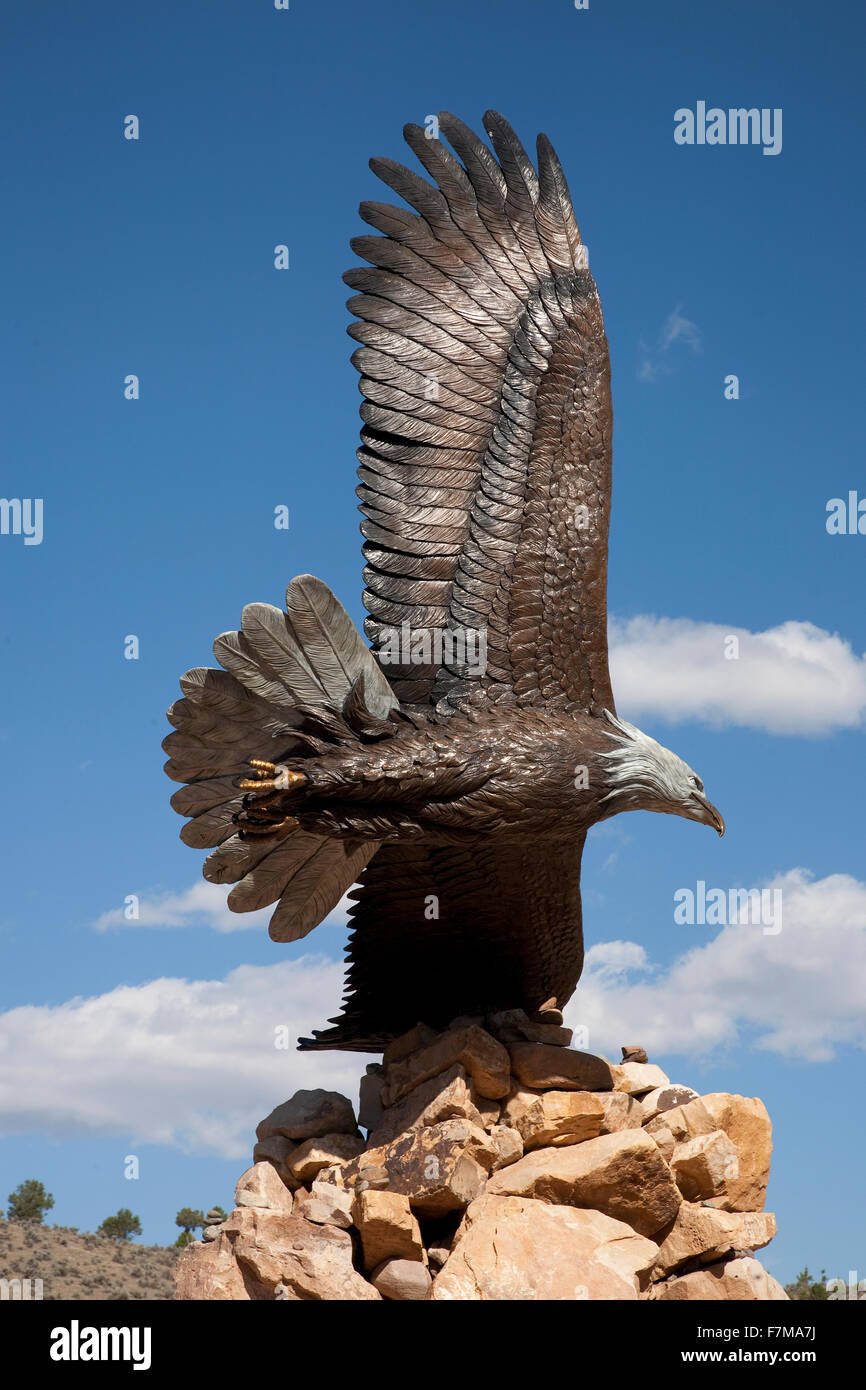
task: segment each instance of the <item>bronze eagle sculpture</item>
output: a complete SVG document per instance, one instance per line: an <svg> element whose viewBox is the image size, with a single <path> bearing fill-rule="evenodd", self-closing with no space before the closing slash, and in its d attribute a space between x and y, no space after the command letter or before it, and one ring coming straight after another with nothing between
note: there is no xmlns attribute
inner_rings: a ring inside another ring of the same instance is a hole
<svg viewBox="0 0 866 1390"><path fill-rule="evenodd" d="M538 136L536 169L507 121L492 111L483 119L493 150L450 113L437 120L453 151L417 124L405 127L404 137L433 182L388 159L372 159L371 168L409 207L365 201L360 216L381 234L354 238L352 248L367 264L346 273L363 404L359 471L369 648L329 588L309 575L288 586L285 611L258 602L244 608L241 630L218 636L213 648L221 669L193 668L180 681L184 697L169 709L168 775L185 785L172 797L187 845L212 850L202 870L210 882L233 885L227 903L241 913L276 903L268 930L275 941L296 941L312 930L351 889L347 982L342 1014L299 1046L376 1052L419 1020L441 1028L458 1016L568 1001L583 969L580 858L589 827L630 808L669 813L725 829L699 778L680 758L616 715L608 670L606 596L612 429L609 357L600 304L560 163L546 135Z"/></svg>

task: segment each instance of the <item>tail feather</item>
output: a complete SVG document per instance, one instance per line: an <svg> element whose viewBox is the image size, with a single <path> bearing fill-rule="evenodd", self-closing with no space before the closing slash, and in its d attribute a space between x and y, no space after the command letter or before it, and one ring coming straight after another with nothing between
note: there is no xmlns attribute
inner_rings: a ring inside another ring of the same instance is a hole
<svg viewBox="0 0 866 1390"><path fill-rule="evenodd" d="M298 726L317 721L333 735L352 737L358 728L374 737L400 703L341 603L320 580L308 575L295 578L288 587L285 612L258 602L244 608L241 631L225 633L215 640L214 653L224 669L194 668L180 680L184 696L168 712L175 731L164 740L167 775L187 784L172 796L173 809L190 818L180 834L186 844L211 850L202 871L210 882L235 884L227 899L233 911L253 911L277 902L269 929L274 940L295 941L306 935L333 909L375 853L378 842L330 840L298 830L244 840L237 832L234 818L243 807L244 795L239 786L253 757L273 762L315 751L316 740ZM351 727L338 714L345 708L351 711Z"/></svg>

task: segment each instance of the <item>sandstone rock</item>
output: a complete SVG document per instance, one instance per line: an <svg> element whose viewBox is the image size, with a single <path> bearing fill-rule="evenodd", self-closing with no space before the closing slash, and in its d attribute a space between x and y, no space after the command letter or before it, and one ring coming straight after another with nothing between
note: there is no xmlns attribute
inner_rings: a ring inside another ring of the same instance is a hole
<svg viewBox="0 0 866 1390"><path fill-rule="evenodd" d="M577 1210L524 1197L485 1195L470 1205L455 1246L433 1285L433 1299L441 1301L573 1300L578 1299L636 1300L641 1282L645 1280L658 1252L655 1243L636 1234L630 1227L597 1211Z"/></svg>
<svg viewBox="0 0 866 1390"><path fill-rule="evenodd" d="M451 1253L450 1247L444 1246L430 1246L427 1251L428 1263L430 1269L434 1274L444 1266Z"/></svg>
<svg viewBox="0 0 866 1390"><path fill-rule="evenodd" d="M643 1112L640 1100L624 1092L612 1091L604 1093L594 1093L603 1109L602 1134L616 1132L626 1129L639 1128L643 1123Z"/></svg>
<svg viewBox="0 0 866 1390"><path fill-rule="evenodd" d="M227 1239L243 1275L250 1297L255 1300L278 1298L287 1301L317 1300L321 1301L378 1300L381 1296L352 1266L352 1240L349 1232L330 1225L314 1224L296 1215L289 1216L256 1208L246 1208L234 1211L225 1226L218 1247Z"/></svg>
<svg viewBox="0 0 866 1390"><path fill-rule="evenodd" d="M410 1030L391 1041L383 1051L383 1068L392 1063L401 1060L431 1043L439 1036L436 1031L424 1024L419 1022Z"/></svg>
<svg viewBox="0 0 866 1390"><path fill-rule="evenodd" d="M237 1207L249 1207L266 1208L289 1213L292 1207L292 1193L269 1162L262 1161L255 1164L244 1173L238 1181L235 1191L235 1202Z"/></svg>
<svg viewBox="0 0 866 1390"><path fill-rule="evenodd" d="M660 1126L652 1132L652 1137L659 1148L661 1154L665 1161L669 1164L674 1152L677 1143L671 1130L664 1126Z"/></svg>
<svg viewBox="0 0 866 1390"><path fill-rule="evenodd" d="M563 1012L558 1008L556 998L551 998L543 1003L537 1010L529 1014L530 1021L547 1026L563 1026Z"/></svg>
<svg viewBox="0 0 866 1390"><path fill-rule="evenodd" d="M429 1298L432 1281L428 1269L420 1262L401 1259L390 1259L380 1266L371 1276L371 1282L384 1298L393 1301L423 1301Z"/></svg>
<svg viewBox="0 0 866 1390"><path fill-rule="evenodd" d="M484 1024L484 1014L465 1014L457 1016L450 1021L447 1029L460 1029L477 1026L483 1028Z"/></svg>
<svg viewBox="0 0 866 1390"><path fill-rule="evenodd" d="M320 1137L307 1140L300 1144L288 1161L288 1173L299 1182L309 1182L323 1169L332 1165L345 1162L355 1157L363 1151L365 1146L362 1138L356 1135L343 1133L331 1133Z"/></svg>
<svg viewBox="0 0 866 1390"><path fill-rule="evenodd" d="M230 1243L223 1237L208 1245L191 1244L182 1249L177 1262L175 1274L176 1289L175 1298L180 1301L249 1301L251 1297L239 1267L233 1256Z"/></svg>
<svg viewBox="0 0 866 1390"><path fill-rule="evenodd" d="M513 1009L489 1015L485 1020L485 1025L490 1033L504 1043L527 1041L565 1047L570 1045L573 1035L572 1030L554 1024L533 1022L522 1009Z"/></svg>
<svg viewBox="0 0 866 1390"><path fill-rule="evenodd" d="M362 1165L358 1170L358 1176L359 1182L356 1186L356 1191L362 1182L366 1188L383 1190L388 1188L390 1180L387 1170L381 1164L371 1164L369 1162Z"/></svg>
<svg viewBox="0 0 866 1390"><path fill-rule="evenodd" d="M625 1062L611 1068L613 1075L613 1089L638 1096L669 1085L669 1079L659 1066L654 1064L631 1062Z"/></svg>
<svg viewBox="0 0 866 1390"><path fill-rule="evenodd" d="M414 1211L425 1217L441 1216L451 1211L461 1210L483 1190L486 1178L498 1156L497 1149L485 1131L465 1120L454 1119L402 1136L388 1145L368 1153L344 1168L342 1182L348 1186L357 1179L358 1169L365 1161L380 1163L387 1171L390 1180L389 1191L406 1194Z"/></svg>
<svg viewBox="0 0 866 1390"><path fill-rule="evenodd" d="M650 1236L672 1221L681 1202L678 1188L653 1139L642 1130L634 1129L602 1136L566 1147L534 1150L516 1163L493 1175L486 1188L491 1195L516 1195L596 1210L630 1225L641 1235Z"/></svg>
<svg viewBox="0 0 866 1390"><path fill-rule="evenodd" d="M504 1046L479 1026L470 1026L449 1030L404 1058L391 1061L386 1068L382 1104L387 1107L400 1100L417 1086L458 1063L462 1065L471 1078L474 1089L480 1095L495 1099L506 1095L510 1089L509 1058Z"/></svg>
<svg viewBox="0 0 866 1390"><path fill-rule="evenodd" d="M292 1212L313 1223L348 1229L352 1226L352 1194L332 1184L313 1181L309 1194L298 1194Z"/></svg>
<svg viewBox="0 0 866 1390"><path fill-rule="evenodd" d="M401 1100L384 1110L381 1122L369 1136L369 1147L374 1148L387 1144L404 1133L454 1118L465 1118L483 1128L482 1116L473 1102L471 1090L464 1067L458 1063L419 1085Z"/></svg>
<svg viewBox="0 0 866 1390"><path fill-rule="evenodd" d="M319 1089L315 1090L300 1090L288 1100L273 1110L257 1127L256 1134L260 1142L277 1135L299 1142L315 1137L336 1133L355 1134L357 1129L354 1113L350 1102L340 1094Z"/></svg>
<svg viewBox="0 0 866 1390"><path fill-rule="evenodd" d="M698 1098L698 1093L691 1088L680 1084L673 1084L657 1088L642 1096L641 1103L644 1114L644 1121L647 1122L658 1116Z"/></svg>
<svg viewBox="0 0 866 1390"><path fill-rule="evenodd" d="M719 1195L726 1190L726 1184L738 1177L738 1150L722 1129L676 1144L670 1160L670 1166L679 1187L685 1198L691 1201L698 1201Z"/></svg>
<svg viewBox="0 0 866 1390"><path fill-rule="evenodd" d="M524 1148L523 1140L518 1132L509 1125L498 1125L491 1128L489 1132L490 1138L496 1150L497 1156L493 1163L491 1171L496 1171L513 1163L523 1156Z"/></svg>
<svg viewBox="0 0 866 1390"><path fill-rule="evenodd" d="M221 1223L211 1223L204 1226L202 1230L202 1243L208 1243L214 1241L218 1238L221 1231Z"/></svg>
<svg viewBox="0 0 866 1390"><path fill-rule="evenodd" d="M503 1118L521 1136L525 1150L578 1143L600 1135L605 1115L604 1109L598 1096L584 1091L547 1091L542 1093L518 1089L509 1096L503 1108Z"/></svg>
<svg viewBox="0 0 866 1390"><path fill-rule="evenodd" d="M523 1042L510 1044L508 1049L512 1070L522 1086L540 1090L610 1091L613 1085L610 1065L601 1058L568 1048L554 1047L539 1043Z"/></svg>
<svg viewBox="0 0 866 1390"><path fill-rule="evenodd" d="M473 1089L472 1094L473 1102L481 1118L480 1122L483 1128L489 1130L500 1123L502 1106L499 1101L479 1096Z"/></svg>
<svg viewBox="0 0 866 1390"><path fill-rule="evenodd" d="M360 1079L359 1094L358 1125L369 1131L373 1130L381 1121L383 1110L381 1094L384 1084L384 1069L380 1064L372 1063L367 1066L365 1075Z"/></svg>
<svg viewBox="0 0 866 1390"><path fill-rule="evenodd" d="M770 1213L731 1213L704 1206L683 1202L669 1232L665 1234L657 1258L653 1277L663 1277L687 1262L698 1259L704 1262L717 1261L734 1250L755 1250L768 1244L777 1231L775 1217Z"/></svg>
<svg viewBox="0 0 866 1390"><path fill-rule="evenodd" d="M284 1165L298 1146L296 1142L288 1139L284 1135L275 1134L264 1140L257 1141L253 1149L253 1162L268 1161L278 1168Z"/></svg>
<svg viewBox="0 0 866 1390"><path fill-rule="evenodd" d="M633 1045L622 1045L622 1062L647 1063L648 1057L645 1049L639 1045L631 1044Z"/></svg>
<svg viewBox="0 0 866 1390"><path fill-rule="evenodd" d="M728 1182L724 1194L717 1199L717 1204L727 1210L738 1211L761 1211L764 1205L772 1151L772 1126L765 1107L760 1099L722 1093L711 1093L700 1098L714 1121L713 1127L724 1130L737 1148L739 1157L739 1176Z"/></svg>
<svg viewBox="0 0 866 1390"><path fill-rule="evenodd" d="M704 1269L683 1275L652 1286L648 1294L651 1301L788 1301L788 1296L781 1285L765 1271L757 1260L745 1257L711 1265Z"/></svg>
<svg viewBox="0 0 866 1390"><path fill-rule="evenodd" d="M408 1197L398 1193L369 1190L355 1196L352 1208L353 1221L360 1233L365 1269L374 1270L390 1259L423 1261L424 1250L418 1223L411 1210Z"/></svg>
<svg viewBox="0 0 866 1390"><path fill-rule="evenodd" d="M253 1149L253 1164L263 1161L269 1161L287 1186L293 1190L298 1186L298 1181L288 1172L287 1163L299 1145L281 1135L273 1135L267 1139L257 1142Z"/></svg>
<svg viewBox="0 0 866 1390"><path fill-rule="evenodd" d="M666 1129L672 1134L677 1142L683 1142L700 1135L707 1134L721 1127L716 1124L700 1097L664 1112L646 1122L647 1133L654 1133L660 1129Z"/></svg>

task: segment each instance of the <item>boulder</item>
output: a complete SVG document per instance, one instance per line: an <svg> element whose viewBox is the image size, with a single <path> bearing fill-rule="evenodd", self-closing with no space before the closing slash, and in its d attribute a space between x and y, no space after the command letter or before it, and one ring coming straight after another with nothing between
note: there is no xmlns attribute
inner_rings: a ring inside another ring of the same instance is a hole
<svg viewBox="0 0 866 1390"><path fill-rule="evenodd" d="M613 1086L611 1068L604 1059L569 1048L555 1047L540 1043L519 1042L510 1044L508 1049L512 1070L522 1086L538 1090L551 1090L610 1091Z"/></svg>
<svg viewBox="0 0 866 1390"><path fill-rule="evenodd" d="M366 1163L380 1164L388 1174L390 1191L408 1195L413 1210L423 1217L442 1216L451 1211L461 1210L482 1191L487 1177L498 1157L497 1148L484 1130L466 1120L454 1119L404 1135L390 1144L366 1153L343 1169L341 1183L350 1187L358 1178L359 1169Z"/></svg>
<svg viewBox="0 0 866 1390"><path fill-rule="evenodd" d="M492 1165L491 1171L496 1171L515 1162L523 1156L524 1150L523 1140L518 1132L509 1125L498 1125L492 1127L489 1132L491 1142L495 1148L497 1156Z"/></svg>
<svg viewBox="0 0 866 1390"><path fill-rule="evenodd" d="M512 1195L536 1198L547 1202L594 1209L629 1225L641 1235L651 1236L672 1221L681 1203L679 1190L653 1139L642 1130L635 1129L602 1136L566 1147L534 1150L516 1163L494 1174L486 1188L491 1195Z"/></svg>
<svg viewBox="0 0 866 1390"><path fill-rule="evenodd" d="M175 1299L179 1301L249 1301L252 1296L247 1289L242 1273L233 1255L230 1243L219 1235L214 1242L206 1245L195 1243L183 1248L178 1257L175 1273L176 1292Z"/></svg>
<svg viewBox="0 0 866 1390"><path fill-rule="evenodd" d="M289 1213L292 1209L292 1193L269 1162L260 1161L244 1172L236 1184L235 1193L235 1203L237 1207L253 1207L270 1209Z"/></svg>
<svg viewBox="0 0 866 1390"><path fill-rule="evenodd" d="M418 1022L412 1029L392 1040L384 1049L382 1064L383 1068L393 1062L401 1060L431 1043L439 1036L437 1032L424 1023Z"/></svg>
<svg viewBox="0 0 866 1390"><path fill-rule="evenodd" d="M680 1084L671 1084L667 1086L659 1087L641 1096L641 1102L645 1123L660 1115L664 1114L674 1108L682 1106L699 1097L698 1093L691 1088Z"/></svg>
<svg viewBox="0 0 866 1390"><path fill-rule="evenodd" d="M296 1181L306 1183L315 1178L320 1171L331 1165L345 1163L363 1152L365 1146L362 1138L358 1135L343 1133L331 1133L317 1138L312 1138L299 1145L288 1161L287 1167L289 1173Z"/></svg>
<svg viewBox="0 0 866 1390"><path fill-rule="evenodd" d="M621 1130L641 1127L644 1121L641 1101L625 1092L612 1091L604 1093L596 1093L596 1098L603 1108L602 1134L617 1132Z"/></svg>
<svg viewBox="0 0 866 1390"><path fill-rule="evenodd" d="M713 1119L700 1097L689 1100L681 1106L676 1106L646 1121L647 1132L654 1134L657 1130L664 1129L668 1130L677 1142L683 1142L720 1128ZM642 1108L644 1102L639 1102Z"/></svg>
<svg viewBox="0 0 866 1390"><path fill-rule="evenodd" d="M669 1164L673 1155L677 1143L671 1130L663 1125L652 1131L651 1136L658 1147L661 1154L665 1161Z"/></svg>
<svg viewBox="0 0 866 1390"><path fill-rule="evenodd" d="M717 1196L727 1190L727 1184L738 1176L738 1152L736 1146L722 1129L675 1145L670 1161L670 1166L680 1190L685 1198L691 1201L699 1201Z"/></svg>
<svg viewBox="0 0 866 1390"><path fill-rule="evenodd" d="M331 1225L348 1230L352 1225L352 1194L330 1183L314 1181L309 1193L297 1194L293 1209L294 1213L313 1223L325 1225Z"/></svg>
<svg viewBox="0 0 866 1390"><path fill-rule="evenodd" d="M659 1250L653 1242L635 1234L630 1227L599 1212L549 1204L527 1197L486 1195L471 1203L455 1245L433 1285L434 1301L572 1301L576 1299L636 1300Z"/></svg>
<svg viewBox="0 0 866 1390"><path fill-rule="evenodd" d="M765 1202L772 1150L772 1128L769 1116L761 1099L723 1093L711 1093L700 1098L713 1121L713 1128L723 1129L736 1146L739 1157L739 1175L728 1182L723 1195L718 1198L718 1205L732 1211L762 1211Z"/></svg>
<svg viewBox="0 0 866 1390"><path fill-rule="evenodd" d="M339 1093L319 1090L299 1090L288 1100L276 1108L256 1127L257 1140L262 1141L277 1135L299 1142L311 1138L336 1133L353 1134L357 1132L357 1125L351 1103Z"/></svg>
<svg viewBox="0 0 866 1390"><path fill-rule="evenodd" d="M405 1133L454 1118L464 1118L483 1128L483 1118L473 1102L470 1086L464 1067L458 1063L443 1072L420 1084L401 1100L383 1110L382 1119L368 1137L369 1147L376 1148L388 1143Z"/></svg>
<svg viewBox="0 0 866 1390"><path fill-rule="evenodd" d="M646 1051L641 1045L632 1044L630 1045L622 1045L621 1049L622 1055L622 1062L647 1063L648 1059Z"/></svg>
<svg viewBox="0 0 866 1390"><path fill-rule="evenodd" d="M472 1096L473 1102L481 1118L480 1122L483 1128L489 1130L501 1122L501 1101L479 1096L473 1089Z"/></svg>
<svg viewBox="0 0 866 1390"><path fill-rule="evenodd" d="M406 1195L384 1191L368 1190L355 1196L352 1207L352 1219L360 1234L365 1269L374 1270L390 1259L423 1261L424 1249L418 1224Z"/></svg>
<svg viewBox="0 0 866 1390"><path fill-rule="evenodd" d="M753 1258L743 1257L711 1265L706 1268L653 1285L646 1296L653 1301L788 1301L788 1296L783 1287Z"/></svg>
<svg viewBox="0 0 866 1390"><path fill-rule="evenodd" d="M404 1057L389 1061L385 1070L385 1083L381 1097L384 1107L393 1105L422 1083L459 1063L471 1077L473 1086L479 1095L494 1099L505 1096L510 1089L509 1058L504 1046L475 1023L463 1027L452 1028L436 1037L426 1045Z"/></svg>
<svg viewBox="0 0 866 1390"><path fill-rule="evenodd" d="M573 1035L572 1030L555 1024L531 1021L522 1009L513 1009L488 1015L485 1021L485 1025L490 1033L504 1043L527 1041L565 1047L570 1045Z"/></svg>
<svg viewBox="0 0 866 1390"><path fill-rule="evenodd" d="M288 1139L282 1135L273 1135L267 1139L257 1142L253 1149L253 1164L266 1160L271 1163L287 1186L293 1189L298 1185L297 1181L289 1172L287 1166L288 1161L297 1148L297 1143Z"/></svg>
<svg viewBox="0 0 866 1390"><path fill-rule="evenodd" d="M701 1205L683 1202L669 1231L660 1233L658 1240L662 1236L653 1277L664 1277L679 1267L693 1260L700 1260L707 1263L717 1261L734 1250L755 1250L767 1245L776 1233L776 1218L770 1213L732 1213Z"/></svg>
<svg viewBox="0 0 866 1390"><path fill-rule="evenodd" d="M584 1091L552 1091L540 1092L518 1089L510 1094L503 1107L503 1119L518 1132L526 1150L579 1143L598 1136L601 1132L605 1116L604 1108L598 1096Z"/></svg>
<svg viewBox="0 0 866 1390"><path fill-rule="evenodd" d="M371 1282L383 1298L394 1301L423 1301L429 1298L432 1282L430 1274L426 1266L416 1261L401 1259L390 1259L378 1267L371 1276Z"/></svg>
<svg viewBox="0 0 866 1390"><path fill-rule="evenodd" d="M278 1299L285 1301L316 1301L379 1300L380 1294L354 1269L352 1240L348 1231L333 1226L312 1223L297 1215L287 1215L255 1208L245 1208L232 1212L217 1246L228 1240L250 1296L253 1300Z"/></svg>
<svg viewBox="0 0 866 1390"><path fill-rule="evenodd" d="M643 1095L649 1092L669 1085L669 1079L659 1066L652 1064L628 1061L612 1067L614 1090L637 1096Z"/></svg>

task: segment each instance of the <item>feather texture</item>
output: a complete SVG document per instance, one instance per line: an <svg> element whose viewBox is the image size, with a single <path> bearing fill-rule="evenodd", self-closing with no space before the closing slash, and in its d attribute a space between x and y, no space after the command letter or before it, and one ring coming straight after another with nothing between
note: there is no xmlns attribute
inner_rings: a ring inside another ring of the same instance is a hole
<svg viewBox="0 0 866 1390"><path fill-rule="evenodd" d="M407 621L411 629L477 627L488 633L488 668L470 677L445 665L425 671L388 668L401 701L450 709L515 694L524 704L551 701L562 708L614 707L607 668L605 587L610 486L609 362L600 307L561 165L547 137L539 136L537 170L511 127L497 112L483 117L494 151L450 113L439 114L440 129L456 153L412 124L403 133L433 184L391 160L371 160L373 171L416 210L412 213L380 203L362 204L362 216L385 235L355 238L352 248L370 264L343 277L358 293L348 304L360 321L348 330L362 345L353 356L364 398L358 493L364 520L367 635L378 653L393 627Z"/></svg>

